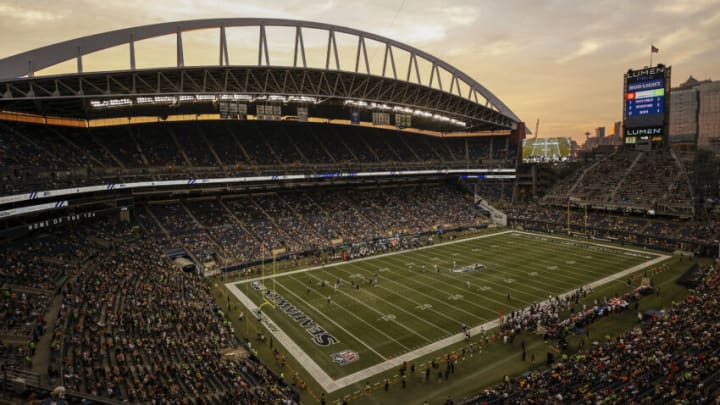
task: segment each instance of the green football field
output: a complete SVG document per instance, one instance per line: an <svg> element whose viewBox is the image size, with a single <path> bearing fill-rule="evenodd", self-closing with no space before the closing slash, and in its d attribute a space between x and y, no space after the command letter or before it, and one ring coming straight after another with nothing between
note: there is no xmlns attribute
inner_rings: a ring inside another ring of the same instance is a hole
<svg viewBox="0 0 720 405"><path fill-rule="evenodd" d="M474 238L318 268L306 269L229 284L228 289L249 309L262 308L262 319L269 335L283 345L329 392L391 368L399 361L421 356L462 340L462 325L477 330L480 325L491 327L501 311L505 314L591 283L618 283L619 289L628 277L609 280L608 276L631 269L635 270L661 261L665 257L653 253L603 245L590 242L511 231L506 231ZM463 272L463 267L482 264L478 269Z"/></svg>
<svg viewBox="0 0 720 405"><path fill-rule="evenodd" d="M527 139L523 140L523 158L525 159L530 156L559 157L569 157L571 146L569 138L540 138L538 139Z"/></svg>

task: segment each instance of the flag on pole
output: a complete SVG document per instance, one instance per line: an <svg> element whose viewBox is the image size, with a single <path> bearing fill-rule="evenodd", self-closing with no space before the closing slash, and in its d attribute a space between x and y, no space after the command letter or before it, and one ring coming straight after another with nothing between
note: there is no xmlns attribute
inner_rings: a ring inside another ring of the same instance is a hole
<svg viewBox="0 0 720 405"><path fill-rule="evenodd" d="M651 43L651 53L658 53L659 51L659 49L653 45Z"/></svg>

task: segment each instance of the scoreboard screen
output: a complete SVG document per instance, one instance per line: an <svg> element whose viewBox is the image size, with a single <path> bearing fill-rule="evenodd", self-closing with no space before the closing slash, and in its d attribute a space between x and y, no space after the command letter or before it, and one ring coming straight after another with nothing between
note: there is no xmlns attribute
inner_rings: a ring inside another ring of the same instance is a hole
<svg viewBox="0 0 720 405"><path fill-rule="evenodd" d="M650 135L653 143L660 142L666 134L669 102L670 68L663 65L636 70L630 70L625 74L624 89L624 134L627 144L632 144L643 139L644 135Z"/></svg>
<svg viewBox="0 0 720 405"><path fill-rule="evenodd" d="M625 122L627 127L646 126L659 126L663 125L665 117L665 78L664 69L653 68L629 72L626 80L625 97Z"/></svg>
<svg viewBox="0 0 720 405"><path fill-rule="evenodd" d="M412 116L409 114L401 114L397 113L399 114L395 114L395 125L400 128L408 128L412 126L411 121L412 123Z"/></svg>

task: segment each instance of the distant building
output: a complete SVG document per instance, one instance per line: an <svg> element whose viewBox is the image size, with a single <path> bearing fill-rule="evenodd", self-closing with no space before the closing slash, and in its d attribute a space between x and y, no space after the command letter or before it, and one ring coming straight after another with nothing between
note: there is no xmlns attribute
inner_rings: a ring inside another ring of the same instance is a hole
<svg viewBox="0 0 720 405"><path fill-rule="evenodd" d="M614 125L614 132L611 136L606 136L605 131L605 127L599 127L595 129L595 136L590 138L590 133L586 133L586 141L583 149L589 152L600 146L611 146L622 145L622 137L621 133L622 123L617 121Z"/></svg>
<svg viewBox="0 0 720 405"><path fill-rule="evenodd" d="M578 144L575 140L571 139L571 150L570 154L571 158L575 159L578 155L580 150L580 148Z"/></svg>
<svg viewBox="0 0 720 405"><path fill-rule="evenodd" d="M720 82L714 82L710 80L699 81L691 76L688 80L677 87L672 89L670 95L669 142L673 144L688 144L701 146L720 146Z"/></svg>
<svg viewBox="0 0 720 405"><path fill-rule="evenodd" d="M699 85L698 143L701 147L711 145L720 146L720 82L710 82Z"/></svg>
<svg viewBox="0 0 720 405"><path fill-rule="evenodd" d="M697 141L698 127L698 87L701 82L695 79L691 76L686 82L671 90L670 95L669 137L670 144L688 143L695 144Z"/></svg>

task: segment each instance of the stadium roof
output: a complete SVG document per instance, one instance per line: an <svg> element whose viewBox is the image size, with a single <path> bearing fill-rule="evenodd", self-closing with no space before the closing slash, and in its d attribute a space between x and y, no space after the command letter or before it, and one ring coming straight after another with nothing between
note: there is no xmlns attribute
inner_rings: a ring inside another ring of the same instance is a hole
<svg viewBox="0 0 720 405"><path fill-rule="evenodd" d="M306 104L311 114L335 118L348 115L350 111L373 111L413 115L413 126L423 129L451 131L514 129L520 120L499 98L471 77L436 57L408 45L374 34L350 28L314 22L278 19L229 18L181 21L142 26L101 33L54 44L0 59L0 109L4 111L81 118L218 112L218 102L227 100L250 106L261 104ZM184 59L183 33L197 30L219 30L217 65L189 66ZM137 69L135 42L173 34L176 39L176 59L170 67ZM226 30L233 27L249 27L258 29L257 63L238 65L230 63ZM83 69L83 56L119 46L128 46L127 69L89 72ZM270 57L274 42L268 39L267 27L283 27L292 32L292 64L273 64ZM309 63L304 37L309 31L322 31L328 40L323 46L324 64L313 66ZM69 61L76 61L75 73L38 77L38 71ZM349 46L354 56L352 66L340 66L339 49L346 51ZM338 41L341 36L352 39L351 43ZM367 52L372 47L380 52Z"/></svg>

